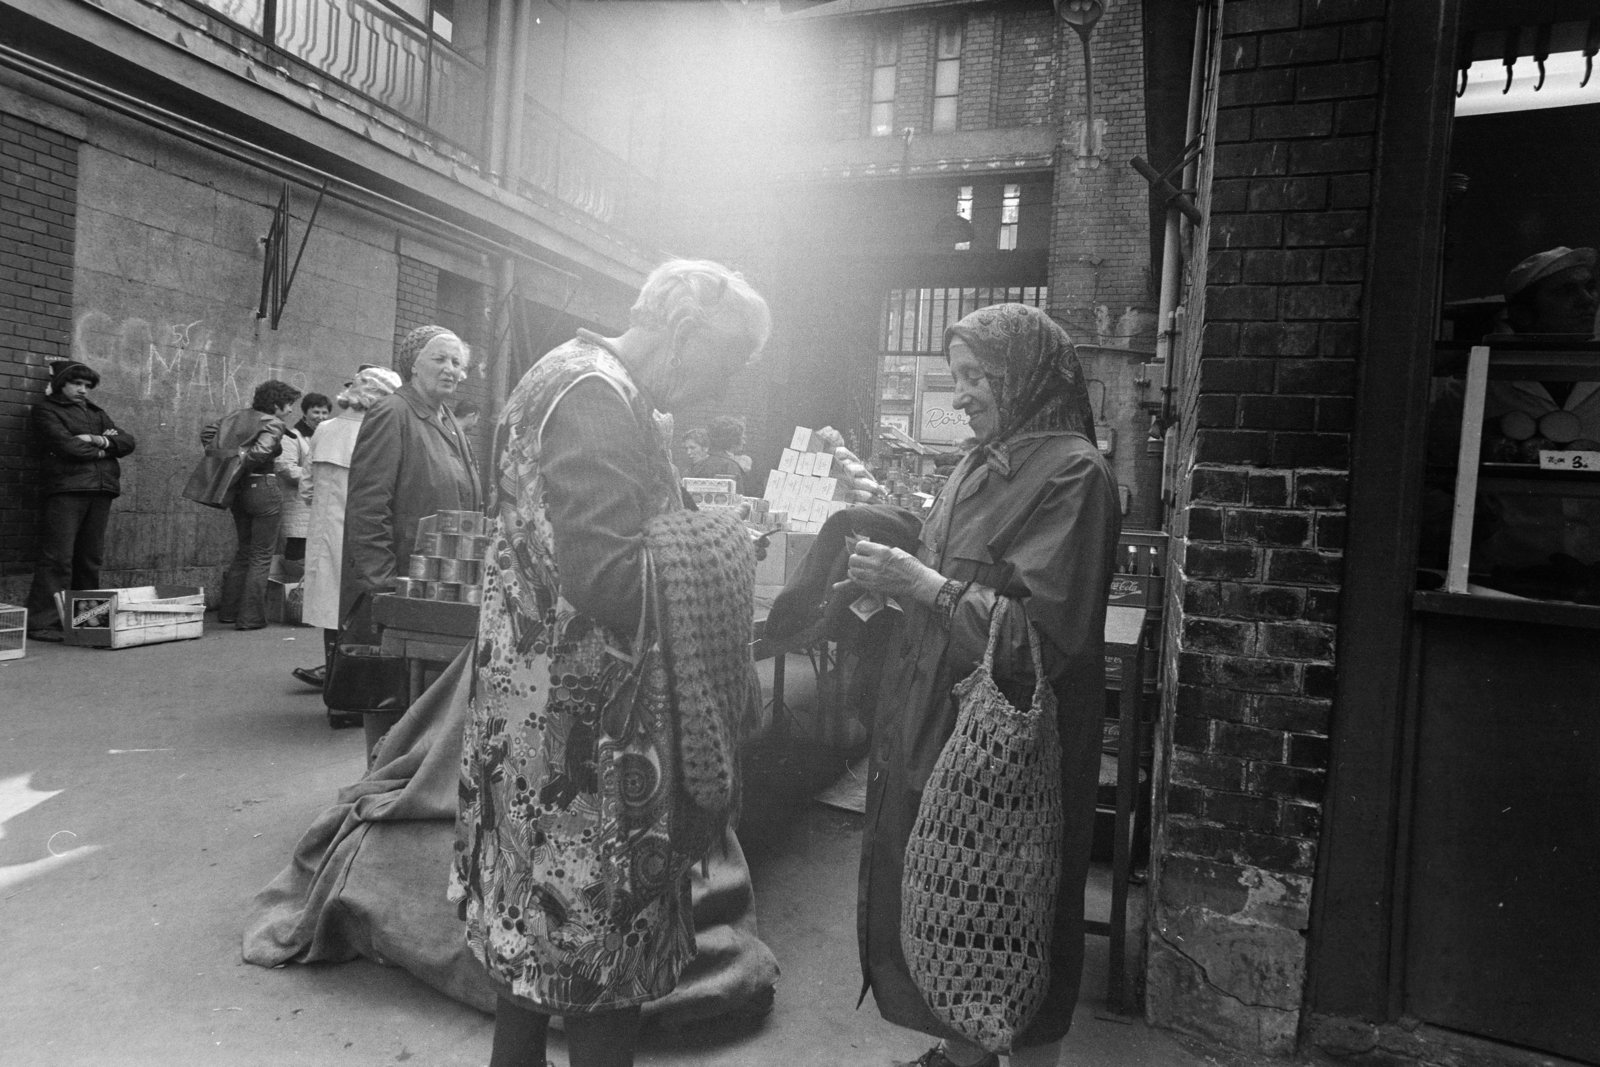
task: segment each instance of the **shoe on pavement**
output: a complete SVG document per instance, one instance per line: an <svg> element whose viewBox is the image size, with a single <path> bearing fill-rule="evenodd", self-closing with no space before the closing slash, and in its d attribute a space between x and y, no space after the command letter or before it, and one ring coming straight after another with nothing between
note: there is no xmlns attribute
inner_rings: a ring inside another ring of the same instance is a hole
<svg viewBox="0 0 1600 1067"><path fill-rule="evenodd" d="M294 678L311 687L321 690L325 685L326 665L312 668L294 668L291 672Z"/></svg>
<svg viewBox="0 0 1600 1067"><path fill-rule="evenodd" d="M898 1063L893 1067L958 1067L955 1063L945 1056L941 1046L935 1046L913 1061ZM990 1053L976 1063L973 1067L1000 1067L1000 1059L998 1055Z"/></svg>
<svg viewBox="0 0 1600 1067"><path fill-rule="evenodd" d="M45 628L41 629L28 631L27 636L28 640L59 643L64 642L64 632L58 628Z"/></svg>

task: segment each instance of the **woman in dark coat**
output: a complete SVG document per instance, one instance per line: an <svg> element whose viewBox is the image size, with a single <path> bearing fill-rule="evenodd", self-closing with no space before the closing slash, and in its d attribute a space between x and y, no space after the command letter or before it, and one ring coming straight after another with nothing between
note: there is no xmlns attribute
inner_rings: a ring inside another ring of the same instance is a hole
<svg viewBox="0 0 1600 1067"><path fill-rule="evenodd" d="M482 506L470 446L449 405L459 383L466 378L472 355L467 345L447 329L432 324L411 330L399 344L394 367L405 384L373 405L361 425L350 463L341 573L340 617L348 622L356 608L361 608L351 627L352 638L373 637L366 595L385 592L403 572L414 547L418 520L443 510L480 511Z"/></svg>
<svg viewBox="0 0 1600 1067"><path fill-rule="evenodd" d="M109 415L86 398L100 382L100 374L82 363L68 361L57 366L44 399L32 409L32 430L43 454L43 499L39 556L27 602L29 636L37 640L62 641L62 629L54 598L57 591L99 588L106 533L112 501L120 494L120 458L135 451L135 438L116 427Z"/></svg>
<svg viewBox="0 0 1600 1067"><path fill-rule="evenodd" d="M997 1067L998 1058L956 1036L932 1015L910 976L900 945L900 898L905 850L927 778L954 726L958 708L951 688L978 667L993 611L1002 596L1021 609L1005 613L994 677L1013 704L1027 708L1033 687L1024 616L1042 638L1044 668L1057 698L1065 826L1048 998L1011 1053L1012 1065L1054 1064L1077 998L1083 949L1082 902L1088 863L1104 701L1103 627L1120 521L1114 479L1097 448L1082 371L1065 332L1037 308L1007 303L976 311L946 331L945 348L957 389L955 405L967 414L979 443L956 467L927 519L917 555L863 540L851 555L850 577L870 590L895 597L904 612L899 638L891 641L874 719L857 922L864 980L885 1019L944 1039L915 1062L926 1067Z"/></svg>
<svg viewBox="0 0 1600 1067"><path fill-rule="evenodd" d="M208 448L240 451L243 457L242 473L230 510L235 522L238 541L235 554L224 574L218 612L218 623L235 625L241 631L266 627L266 595L272 558L277 544L281 506L279 484L273 470L287 426L284 420L301 393L291 385L278 380L267 380L255 388L251 407L236 411L201 429L201 443Z"/></svg>

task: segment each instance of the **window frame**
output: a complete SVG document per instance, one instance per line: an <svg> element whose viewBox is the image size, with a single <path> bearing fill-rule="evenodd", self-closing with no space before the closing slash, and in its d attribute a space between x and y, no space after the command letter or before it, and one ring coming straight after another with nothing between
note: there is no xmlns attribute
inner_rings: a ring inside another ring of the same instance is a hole
<svg viewBox="0 0 1600 1067"><path fill-rule="evenodd" d="M896 124L897 84L898 79L902 28L897 22L873 26L869 43L867 75L867 130L870 137L892 137L897 133ZM888 71L888 95L880 99L879 90L880 73ZM878 117L880 108L886 108L887 121L881 122ZM890 62L883 62L882 58L886 50L890 55Z"/></svg>
<svg viewBox="0 0 1600 1067"><path fill-rule="evenodd" d="M935 133L953 132L960 129L959 99L961 66L965 41L964 20L950 20L939 23L934 30L931 131ZM942 73L947 70L953 71L953 85L950 92L939 93ZM947 33L953 34L955 43L953 55L944 55L944 49ZM941 104L948 104L948 114L941 120Z"/></svg>

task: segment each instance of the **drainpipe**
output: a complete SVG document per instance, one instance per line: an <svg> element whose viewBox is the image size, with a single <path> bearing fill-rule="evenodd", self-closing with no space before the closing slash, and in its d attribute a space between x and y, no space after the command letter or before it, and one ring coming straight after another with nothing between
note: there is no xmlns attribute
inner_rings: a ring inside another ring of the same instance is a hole
<svg viewBox="0 0 1600 1067"><path fill-rule="evenodd" d="M1165 365L1161 421L1164 426L1171 422L1176 356L1176 311L1182 288L1182 252L1186 237L1192 237L1192 225L1178 209L1169 206L1166 217L1163 254L1163 267L1158 304L1158 331L1155 360ZM1201 119L1204 78L1203 66L1206 55L1207 3L1202 3L1197 6L1184 144L1191 144L1198 133ZM1180 189L1194 189L1198 165L1198 157L1183 168Z"/></svg>
<svg viewBox="0 0 1600 1067"><path fill-rule="evenodd" d="M515 339L512 328L512 302L515 297L515 261L510 257L502 257L496 261L496 313L493 325L494 335L497 340L495 368L490 385L491 395L491 409L488 414L491 424L497 425L509 393L511 368L513 360ZM490 478L498 476L490 469Z"/></svg>
<svg viewBox="0 0 1600 1067"><path fill-rule="evenodd" d="M513 0L497 0L493 36L492 81L484 142L484 163L492 178L498 183L506 171L505 154L510 72L513 32Z"/></svg>
<svg viewBox="0 0 1600 1067"><path fill-rule="evenodd" d="M504 164L501 174L501 186L516 193L520 176L526 115L526 92L533 20L530 5L523 0L505 0L515 7L515 26L512 36L512 53L510 65L509 103L505 141Z"/></svg>

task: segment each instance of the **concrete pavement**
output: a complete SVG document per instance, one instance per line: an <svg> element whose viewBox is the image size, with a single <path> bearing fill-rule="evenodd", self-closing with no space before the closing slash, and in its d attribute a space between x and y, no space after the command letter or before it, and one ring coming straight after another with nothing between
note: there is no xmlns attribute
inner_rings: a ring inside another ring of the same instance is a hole
<svg viewBox="0 0 1600 1067"><path fill-rule="evenodd" d="M263 970L240 961L240 933L249 901L283 866L311 819L363 769L360 730L329 731L318 696L291 680L288 670L320 657L320 636L310 628L272 627L255 633L211 628L202 640L111 652L32 643L24 660L0 663L0 1010L0 1064L33 1067L77 1065L481 1065L489 1058L491 1020L395 970L365 963ZM919 1054L926 1040L883 1023L869 1004L853 1010L859 984L853 926L859 818L806 802L809 792L843 761L798 747L793 754L767 752L766 786L797 791L753 804L741 834L754 872L762 932L784 968L774 1012L753 1029L711 1025L679 1033L650 1032L639 1064L878 1066ZM1162 1033L1102 1018L1106 944L1091 937L1084 995L1062 1062L1087 1067L1196 1067L1203 1062ZM1104 877L1091 891L1091 912L1104 910ZM552 1058L566 1062L558 1038Z"/></svg>

